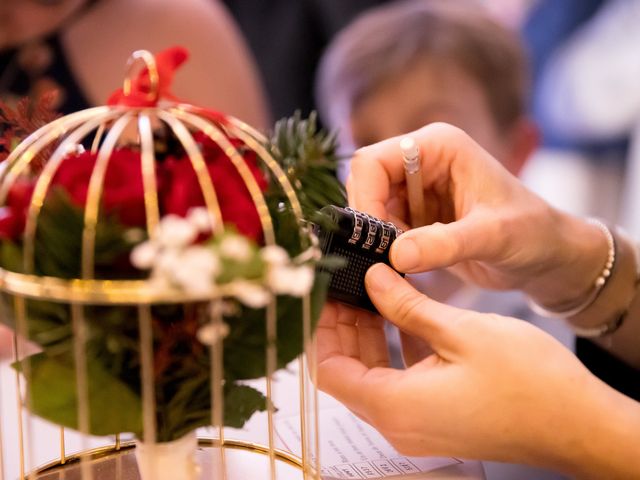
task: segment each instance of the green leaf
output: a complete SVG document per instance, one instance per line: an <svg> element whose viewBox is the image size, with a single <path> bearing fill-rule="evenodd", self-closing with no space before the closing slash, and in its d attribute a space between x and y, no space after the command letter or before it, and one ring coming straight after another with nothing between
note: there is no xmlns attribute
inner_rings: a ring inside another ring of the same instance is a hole
<svg viewBox="0 0 640 480"><path fill-rule="evenodd" d="M212 421L211 402L211 388L209 376L206 374L190 378L181 377L182 380L174 396L167 402L159 406L158 417L158 441L172 441L197 428L210 425ZM266 397L260 392L251 387L227 381L224 387L224 425L240 429L248 421L255 412L266 410Z"/></svg>
<svg viewBox="0 0 640 480"><path fill-rule="evenodd" d="M264 309L251 309L244 307L238 317L225 319L231 327L230 333L224 342L224 354L225 374L232 380L261 378L266 375L265 362L266 336L266 314ZM278 296L277 301L277 346L278 368L284 367L303 352L302 299L288 296ZM325 300L330 279L330 275L326 272L317 272L311 295L311 325L314 329Z"/></svg>
<svg viewBox="0 0 640 480"><path fill-rule="evenodd" d="M44 348L49 347L64 341L68 341L71 337L71 328L69 320L70 314L68 305L54 302L27 299L26 304L28 339L33 342ZM0 293L0 321L12 329L16 329L16 323L14 305L14 296L6 293Z"/></svg>
<svg viewBox="0 0 640 480"><path fill-rule="evenodd" d="M334 272L342 268L346 267L347 263L347 258L337 255L326 255L318 262L317 267L323 270L330 272Z"/></svg>
<svg viewBox="0 0 640 480"><path fill-rule="evenodd" d="M45 353L38 353L28 358L28 370L22 364L22 369L30 373L27 383L30 406L33 413L54 423L78 430L76 370L72 359L67 356L50 357ZM123 432L132 432L139 434L142 430L140 397L115 377L105 371L97 361L90 359L88 363L90 427L90 432L94 435L102 436Z"/></svg>
<svg viewBox="0 0 640 480"><path fill-rule="evenodd" d="M3 240L0 245L0 265L7 270L20 273L23 271L23 257L21 248L15 244L7 240Z"/></svg>
<svg viewBox="0 0 640 480"><path fill-rule="evenodd" d="M266 397L260 392L250 386L242 385L232 384L227 388L225 388L224 423L228 426L236 428L241 428L251 417L255 412L266 410Z"/></svg>
<svg viewBox="0 0 640 480"><path fill-rule="evenodd" d="M79 278L81 273L81 257L84 220L83 210L71 202L66 192L60 188L54 188L45 201L39 217L36 235L36 273L61 278ZM96 227L94 264L96 278L116 279L121 278L138 278L144 276L143 272L130 268L125 268L126 264L118 261L129 253L132 247L125 239L126 228L114 217L100 218Z"/></svg>

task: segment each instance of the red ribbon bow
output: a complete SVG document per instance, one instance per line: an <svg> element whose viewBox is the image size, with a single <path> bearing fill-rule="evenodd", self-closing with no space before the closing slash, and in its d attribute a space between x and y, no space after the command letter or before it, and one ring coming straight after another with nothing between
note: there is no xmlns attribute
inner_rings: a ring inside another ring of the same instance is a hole
<svg viewBox="0 0 640 480"><path fill-rule="evenodd" d="M165 99L180 102L180 100L171 92L171 88L176 70L188 59L189 53L184 47L178 46L174 46L160 52L155 55L155 61L158 74L158 80L157 91L153 96L151 81L148 67L145 67L136 77L131 79L131 88L129 93L126 95L122 87L111 94L107 102L108 105L121 105L135 107L149 107L156 106L159 99Z"/></svg>
<svg viewBox="0 0 640 480"><path fill-rule="evenodd" d="M154 56L158 74L157 91L152 93L153 87L148 67L144 68L135 78L131 79L130 92L126 95L122 87L111 94L107 102L111 106L120 105L132 107L155 107L160 99L168 100L178 103L189 103L178 98L171 92L171 88L176 70L189 58L189 53L186 48L179 46L173 46L158 53ZM190 105L198 113L216 122L224 123L228 120L224 114L208 108Z"/></svg>

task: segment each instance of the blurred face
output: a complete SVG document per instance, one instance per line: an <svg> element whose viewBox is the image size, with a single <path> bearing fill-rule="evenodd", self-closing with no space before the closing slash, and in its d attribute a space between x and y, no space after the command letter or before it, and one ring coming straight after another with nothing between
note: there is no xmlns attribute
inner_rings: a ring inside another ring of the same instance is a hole
<svg viewBox="0 0 640 480"><path fill-rule="evenodd" d="M87 0L0 0L0 49L20 44L48 33L52 31L81 5Z"/></svg>
<svg viewBox="0 0 640 480"><path fill-rule="evenodd" d="M410 132L432 122L447 122L464 130L515 174L522 164L513 151L511 132L500 131L493 118L486 98L479 85L466 73L451 62L434 62L424 60L413 65L410 70L390 77L377 86L355 106L350 119L352 139L356 148L374 143L387 138Z"/></svg>

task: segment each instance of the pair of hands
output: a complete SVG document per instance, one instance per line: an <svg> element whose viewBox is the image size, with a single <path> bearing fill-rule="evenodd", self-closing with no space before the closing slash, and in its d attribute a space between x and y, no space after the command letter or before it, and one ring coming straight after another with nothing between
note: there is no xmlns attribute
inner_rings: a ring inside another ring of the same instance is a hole
<svg viewBox="0 0 640 480"><path fill-rule="evenodd" d="M556 454L587 442L590 431L577 428L611 392L593 377L573 355L551 337L527 323L515 319L471 312L440 304L419 293L389 267L376 264L367 274L366 287L377 309L403 332L427 343L425 359L413 352L415 362L402 371L389 368L382 318L338 304L328 304L318 325L319 386L375 427L402 453L413 455L446 455L533 463L570 471L574 464ZM432 124L412 134L422 149L423 185L429 220L437 223L405 232L392 246L391 261L398 270L409 273L447 267L466 280L485 287L523 290L545 305L559 304L588 290L588 279L595 278L607 252L602 234L585 223L556 211L520 184L500 164L461 131L448 125ZM350 206L406 227L404 171L397 138L357 151L347 186ZM556 429L571 425L561 436Z"/></svg>

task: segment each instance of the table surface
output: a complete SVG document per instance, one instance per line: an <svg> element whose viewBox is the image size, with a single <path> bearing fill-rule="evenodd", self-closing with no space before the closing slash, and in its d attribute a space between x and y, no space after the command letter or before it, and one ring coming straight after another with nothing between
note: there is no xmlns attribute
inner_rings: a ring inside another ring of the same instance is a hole
<svg viewBox="0 0 640 480"><path fill-rule="evenodd" d="M126 449L115 455L111 455L92 462L93 477L97 480L105 479L134 480L140 480L136 461L133 449ZM395 479L405 478L415 480L467 480L484 479L484 473L480 462L466 462L459 464L439 469L426 474L420 475L393 477ZM264 479L268 477L264 472L268 472L268 463L265 457L255 457L248 453L242 453L235 460L231 459L231 463L227 470L229 479ZM71 464L63 469L54 469L37 476L37 480L81 480L81 470L79 464ZM197 456L197 461L201 468L201 480L215 478L212 473L212 455L210 449L200 449ZM302 480L302 475L299 470L289 465L277 462L277 480ZM227 452L227 457L233 456L233 452Z"/></svg>
<svg viewBox="0 0 640 480"><path fill-rule="evenodd" d="M2 445L2 464L0 468L0 480L13 480L19 478L20 472L15 372L9 366L8 361L0 362L0 426ZM60 428L42 420L25 413L24 431L26 450L26 472L60 458ZM96 463L96 473L95 480L119 478L123 480L138 480L134 455L132 450L102 460ZM416 480L438 479L475 480L484 480L485 476L482 463L474 461L465 461L458 464L448 466L426 473L403 477L397 476L392 478L410 478ZM229 479L267 478L264 473L269 471L267 457L253 453L251 458L232 462ZM255 441L264 444L266 428L265 414L257 413L242 430L235 430L225 434L227 438ZM114 443L112 438L87 438L66 429L64 442L66 455ZM63 472L50 472L37 478L44 480L67 480L80 479L79 470L70 466ZM291 384L297 376L292 368L287 372L278 376L277 391L291 393ZM299 470L288 465L284 464L279 466L277 480L301 480L302 476ZM214 456L201 450L199 454L199 461L203 466L203 479L212 477L206 474L207 464ZM278 403L279 415L295 411L295 404ZM116 470L124 472L129 468L130 475L113 474ZM275 399L291 398L291 395L279 395ZM204 430L198 433L208 435L208 431ZM320 423L322 423L322 407L320 413ZM234 469L238 469L237 475Z"/></svg>

